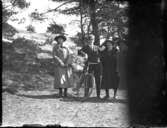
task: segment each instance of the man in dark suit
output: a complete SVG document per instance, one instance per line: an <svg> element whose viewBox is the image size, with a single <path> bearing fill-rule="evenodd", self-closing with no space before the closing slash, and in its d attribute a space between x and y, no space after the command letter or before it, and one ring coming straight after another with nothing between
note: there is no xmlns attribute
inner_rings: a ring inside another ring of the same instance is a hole
<svg viewBox="0 0 167 128"><path fill-rule="evenodd" d="M79 50L78 54L80 54L87 55L88 57L88 61L86 62L86 66L90 65L89 66L89 70L88 71L89 73L93 73L95 77L96 88L97 98L100 98L100 89L102 74L102 67L100 59L100 50L98 46L94 45L93 39L94 38L90 37L88 42L85 42L85 45Z"/></svg>

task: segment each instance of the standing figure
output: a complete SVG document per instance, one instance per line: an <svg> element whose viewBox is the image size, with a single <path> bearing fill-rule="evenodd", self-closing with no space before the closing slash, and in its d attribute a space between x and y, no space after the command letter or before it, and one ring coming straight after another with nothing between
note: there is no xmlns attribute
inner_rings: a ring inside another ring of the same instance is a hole
<svg viewBox="0 0 167 128"><path fill-rule="evenodd" d="M116 93L118 88L119 80L118 74L117 71L117 52L118 50L114 46L114 42L109 40L106 40L104 44L104 45L106 48L105 50L101 52L101 59L103 67L102 85L101 89L105 89L106 93L106 96L103 98L109 98L109 89L114 89L114 96L112 97L116 98Z"/></svg>
<svg viewBox="0 0 167 128"><path fill-rule="evenodd" d="M70 67L67 63L69 55L69 51L65 46L64 48L63 43L66 39L66 37L62 35L58 35L60 36L55 37L55 41L57 41L57 44L54 45L53 50L53 56L55 64L55 68L54 70L55 74L54 83L54 87L55 89L59 89L59 97L62 97L63 95L63 88L64 90L64 97L67 97L67 89L71 87L70 78L71 80L72 75L72 71Z"/></svg>
<svg viewBox="0 0 167 128"><path fill-rule="evenodd" d="M95 78L96 90L97 98L100 98L100 93L102 74L102 67L100 59L100 51L98 46L94 45L92 39L90 38L88 42L85 43L85 47L84 45L81 50L80 49L78 53L80 54L87 55L88 57L88 59L86 63L86 68L89 64L88 72L90 73L93 73ZM78 84L81 84L82 82L84 80L81 80L81 83Z"/></svg>

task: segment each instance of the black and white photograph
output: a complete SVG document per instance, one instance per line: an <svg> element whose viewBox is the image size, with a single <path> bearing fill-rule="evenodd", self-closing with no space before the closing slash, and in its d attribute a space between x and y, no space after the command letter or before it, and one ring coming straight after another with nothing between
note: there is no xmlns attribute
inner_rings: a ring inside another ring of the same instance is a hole
<svg viewBox="0 0 167 128"><path fill-rule="evenodd" d="M130 127L134 126L138 127L163 125L167 124L167 115L163 108L166 107L165 99L167 95L166 76L166 67L164 49L166 40L162 37L164 33L163 29L165 21L164 17L166 4L165 0L161 0L157 2L150 3L143 0L126 1L116 0L2 0L2 96L2 118L1 127L9 126L13 127L32 126L50 126L73 127Z"/></svg>

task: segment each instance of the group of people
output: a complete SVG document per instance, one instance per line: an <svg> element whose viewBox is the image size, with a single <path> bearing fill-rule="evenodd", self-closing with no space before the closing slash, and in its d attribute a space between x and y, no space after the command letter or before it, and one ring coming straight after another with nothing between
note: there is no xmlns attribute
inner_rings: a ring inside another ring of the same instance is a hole
<svg viewBox="0 0 167 128"><path fill-rule="evenodd" d="M104 98L107 99L110 97L109 94L109 89L113 89L114 93L113 98L116 98L116 95L119 83L119 76L117 70L117 54L119 50L116 46L114 40L107 40L100 46L95 46L92 38L89 39L91 40L87 42L86 41L84 46L78 51L78 55L82 55L87 56L87 60L85 64L86 67L89 63L89 73L93 73L95 78L96 90L97 99L98 98L100 98L101 89L105 89L106 95ZM62 43L66 41L66 37L63 35L58 35L60 36L56 36L54 40L57 42L53 47L53 57L55 62L55 66L54 73L55 71L54 87L55 89L59 89L59 97L67 97L67 93L68 89L69 88L73 87L73 83L71 81L73 76L72 75L72 69L68 61L69 56L69 52L68 48L64 47ZM78 84L79 85L81 84L81 80Z"/></svg>

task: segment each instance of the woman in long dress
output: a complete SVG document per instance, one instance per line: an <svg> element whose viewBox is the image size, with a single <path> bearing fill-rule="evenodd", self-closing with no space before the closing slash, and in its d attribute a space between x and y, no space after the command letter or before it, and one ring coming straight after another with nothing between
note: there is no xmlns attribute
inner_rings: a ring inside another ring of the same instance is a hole
<svg viewBox="0 0 167 128"><path fill-rule="evenodd" d="M55 89L59 89L59 97L62 97L63 95L63 88L64 90L64 97L67 97L67 92L68 88L72 87L72 84L70 80L71 80L72 76L72 71L70 67L69 67L67 62L68 60L69 55L69 51L65 46L64 48L63 43L66 39L66 37L62 35L55 37L55 39L57 42L58 43L54 45L53 50L53 57L56 65L55 66L54 73L55 71L54 86Z"/></svg>
<svg viewBox="0 0 167 128"><path fill-rule="evenodd" d="M103 98L109 98L109 89L113 89L114 90L114 94L113 98L116 98L116 93L118 88L119 80L118 74L117 71L117 50L114 46L114 42L113 42L109 40L108 40L106 41L105 41L104 45L106 48L101 54L101 59L103 68L103 72L102 81L101 89L105 89L106 93L106 96Z"/></svg>

